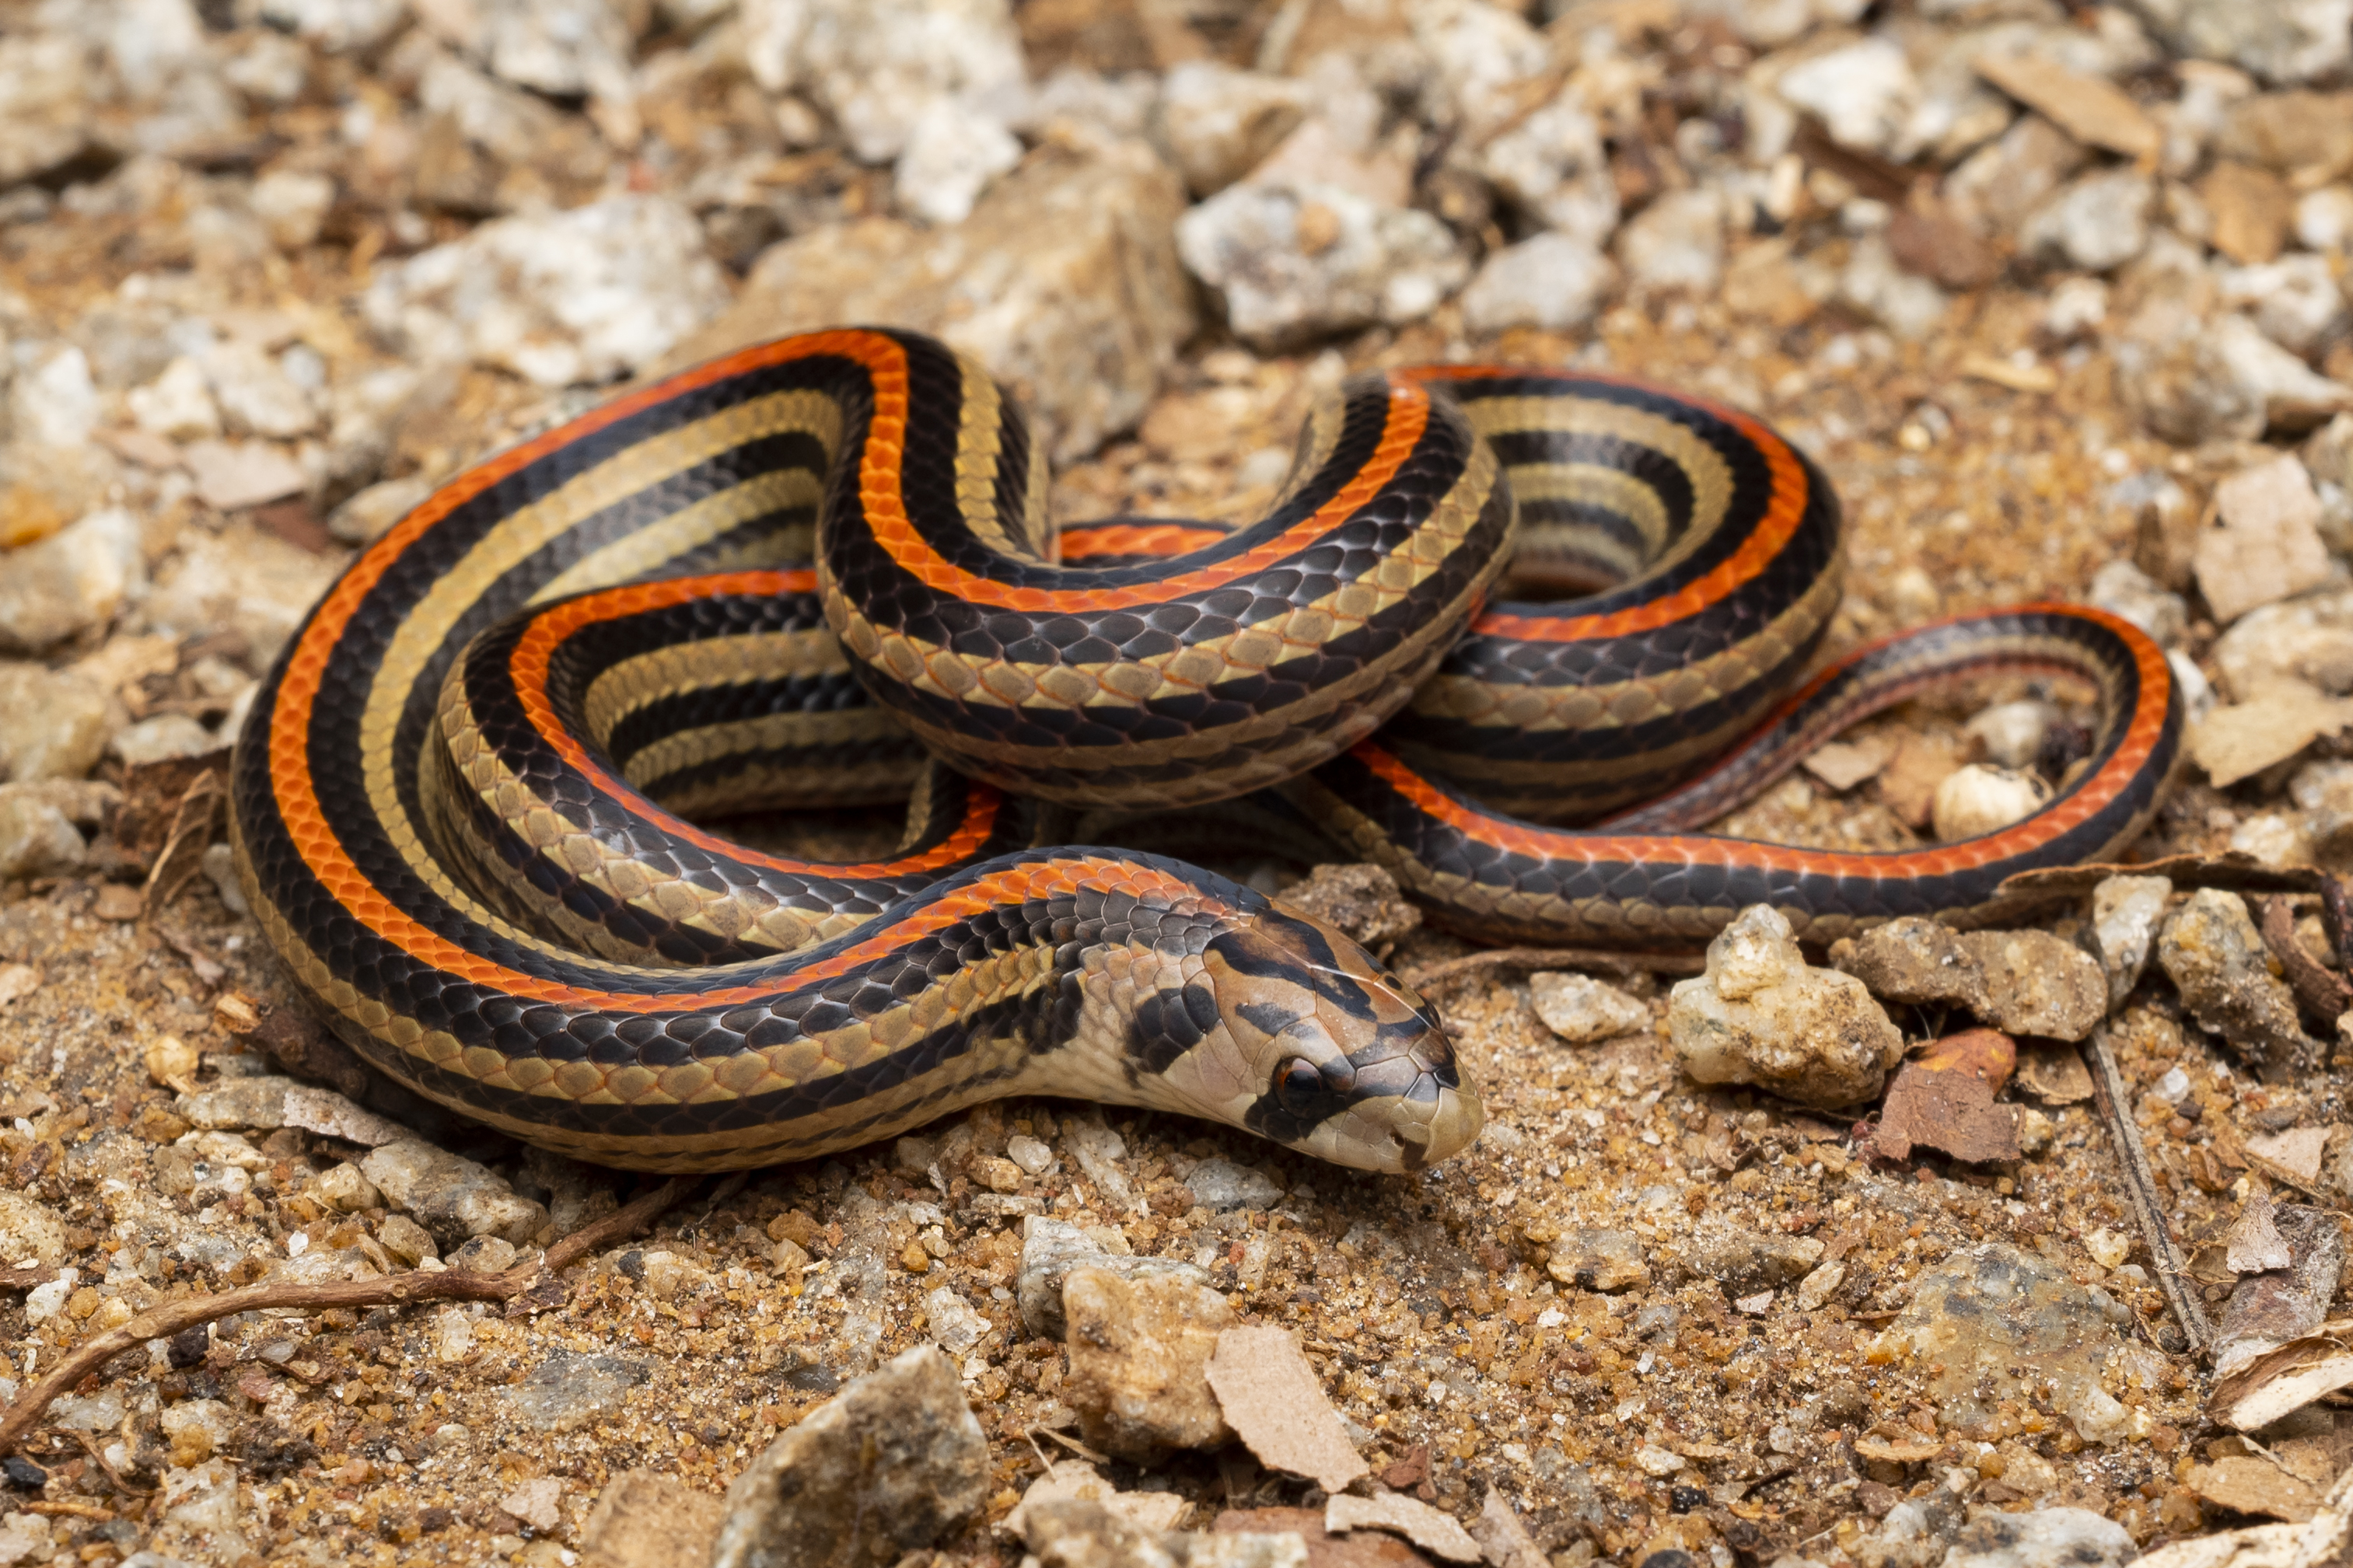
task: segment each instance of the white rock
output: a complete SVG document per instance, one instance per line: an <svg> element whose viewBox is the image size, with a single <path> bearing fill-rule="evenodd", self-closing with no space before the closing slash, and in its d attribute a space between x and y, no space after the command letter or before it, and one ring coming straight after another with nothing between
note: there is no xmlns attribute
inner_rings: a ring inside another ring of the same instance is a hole
<svg viewBox="0 0 2353 1568"><path fill-rule="evenodd" d="M1721 279L1725 252L1723 198L1715 189L1701 187L1662 195L1619 232L1618 256L1630 285L1643 289L1664 290L1682 289L1702 293L1715 289Z"/></svg>
<svg viewBox="0 0 2353 1568"><path fill-rule="evenodd" d="M1018 1134L1008 1140L1006 1152L1008 1158L1027 1173L1033 1176L1042 1175L1053 1166L1054 1157L1050 1148L1040 1140L1025 1134Z"/></svg>
<svg viewBox="0 0 2353 1568"><path fill-rule="evenodd" d="M959 100L941 98L927 105L911 130L894 170L894 195L902 209L934 225L954 225L969 216L985 188L1020 162L1021 145L1006 125Z"/></svg>
<svg viewBox="0 0 2353 1568"><path fill-rule="evenodd" d="M1617 280L1617 268L1609 259L1580 237L1567 233L1545 233L1491 253L1461 297L1465 323L1472 331L1492 332L1517 325L1561 331L1580 325L1595 315Z"/></svg>
<svg viewBox="0 0 2353 1568"><path fill-rule="evenodd" d="M156 586L142 605L140 618L149 630L178 636L219 629L236 630L247 639L249 658L266 663L337 575L336 563L238 524L216 534L197 534L184 544L178 560L162 570Z"/></svg>
<svg viewBox="0 0 2353 1568"><path fill-rule="evenodd" d="M2284 681L2302 681L2334 695L2353 694L2353 592L2317 593L2260 607L2242 616L2216 641L2212 652L2216 671L2225 689L2236 700L2246 700Z"/></svg>
<svg viewBox="0 0 2353 1568"><path fill-rule="evenodd" d="M1619 224L1620 202L1598 123L1577 93L1567 89L1493 139L1479 153L1478 170L1510 205L1533 221L1598 249Z"/></svg>
<svg viewBox="0 0 2353 1568"><path fill-rule="evenodd" d="M1159 108L1159 132L1196 197L1212 196L1246 174L1304 119L1309 108L1309 90L1303 82L1204 60L1191 60L1171 67L1163 80Z"/></svg>
<svg viewBox="0 0 2353 1568"><path fill-rule="evenodd" d="M201 501L223 511L244 510L298 493L306 486L307 475L280 448L268 443L203 440L193 443L184 455Z"/></svg>
<svg viewBox="0 0 2353 1568"><path fill-rule="evenodd" d="M2220 273L2221 299L2226 306L2248 310L2252 320L2270 340L2298 355L2307 353L2343 325L2348 310L2327 258L2318 255L2291 254L2267 264L2225 268Z"/></svg>
<svg viewBox="0 0 2353 1568"><path fill-rule="evenodd" d="M2264 0L2257 5L2240 0L2133 0L2133 6L2161 40L2178 53L2236 65L2271 82L2284 84L2313 80L2341 70L2353 60L2353 0Z"/></svg>
<svg viewBox="0 0 2353 1568"><path fill-rule="evenodd" d="M28 365L21 360L10 388L9 405L16 437L38 445L74 448L88 443L103 410L87 358L79 347L61 346L42 351Z"/></svg>
<svg viewBox="0 0 2353 1568"><path fill-rule="evenodd" d="M1854 1104L1876 1097L1904 1050L1902 1036L1860 981L1845 974L1806 967L1787 918L1765 905L1745 910L1710 945L1704 975L1676 984L1670 995L1669 1037L1686 1073L1702 1083L1751 1083L1794 1101L1828 1109Z"/></svg>
<svg viewBox="0 0 2353 1568"><path fill-rule="evenodd" d="M1947 776L1937 786L1932 803L1932 821L1936 838L1948 842L1989 835L2018 822L2049 802L2051 790L2038 776L2008 769L1971 763Z"/></svg>
<svg viewBox="0 0 2353 1568"><path fill-rule="evenodd" d="M203 366L214 398L231 433L288 441L311 432L319 424L319 414L306 391L268 353L256 343L236 341L218 344L205 356Z"/></svg>
<svg viewBox="0 0 2353 1568"><path fill-rule="evenodd" d="M2046 1506L2025 1513L1977 1508L1943 1555L1943 1568L2121 1568L2138 1554L2132 1537L2123 1526L2086 1509ZM2089 1402L2086 1398L2072 1416L2081 1431ZM2094 1384L2082 1392L2116 1404Z"/></svg>
<svg viewBox="0 0 2353 1568"><path fill-rule="evenodd" d="M1769 48L1791 43L1817 26L1848 25L1857 20L1867 7L1868 0L1696 0L1687 7L1687 15L1721 18L1746 43Z"/></svg>
<svg viewBox="0 0 2353 1568"><path fill-rule="evenodd" d="M38 1323L57 1315L64 1307L77 1285L79 1276L78 1268L67 1268L57 1278L29 1289L24 1297L24 1315L27 1323Z"/></svg>
<svg viewBox="0 0 2353 1568"><path fill-rule="evenodd" d="M1901 269L1884 236L1873 232L1856 241L1838 283L1839 297L1901 338L1916 339L1926 336L1942 318L1948 306L1947 296L1934 282Z"/></svg>
<svg viewBox="0 0 2353 1568"><path fill-rule="evenodd" d="M2018 769L2032 767L2057 713L2047 702L2028 699L1998 704L1980 710L1964 725L1964 733L1977 743L1986 759L2002 768Z"/></svg>
<svg viewBox="0 0 2353 1568"><path fill-rule="evenodd" d="M65 1218L55 1210L16 1193L0 1191L0 1267L37 1265L56 1266L66 1253L67 1226Z"/></svg>
<svg viewBox="0 0 2353 1568"><path fill-rule="evenodd" d="M1437 218L1419 210L1382 206L1350 190L1308 182L1252 180L1235 185L1189 210L1176 225L1177 248L1187 268L1223 297L1232 329L1241 340L1261 350L1278 349L1374 323L1402 324L1425 315L1462 283L1470 268L1458 243Z"/></svg>
<svg viewBox="0 0 2353 1568"><path fill-rule="evenodd" d="M993 1327L988 1319L977 1311L951 1288L943 1285L927 1293L924 1299L925 1316L932 1338L952 1355L962 1355L980 1341Z"/></svg>
<svg viewBox="0 0 2353 1568"><path fill-rule="evenodd" d="M2129 560L2117 560L2104 565L2094 576L2087 599L2091 604L2137 626L2162 647L2172 647L2187 632L2188 608L2183 596L2167 591Z"/></svg>
<svg viewBox="0 0 2353 1568"><path fill-rule="evenodd" d="M111 508L89 514L45 541L0 554L0 648L36 652L80 632L108 623L145 584L140 526L131 511Z"/></svg>
<svg viewBox="0 0 2353 1568"><path fill-rule="evenodd" d="M1016 113L1027 84L1019 38L1008 0L744 0L740 9L744 57L758 84L771 93L801 90L831 112L857 158L875 164L899 157L919 117L935 100L955 97L1007 121Z"/></svg>
<svg viewBox="0 0 2353 1568"><path fill-rule="evenodd" d="M2353 185L2337 184L2307 192L2297 201L2292 227L2298 243L2309 249L2323 252L2353 250Z"/></svg>
<svg viewBox="0 0 2353 1568"><path fill-rule="evenodd" d="M324 174L283 169L268 173L256 181L248 201L254 213L268 227L275 243L291 251L314 242L336 193L333 181Z"/></svg>
<svg viewBox="0 0 2353 1568"><path fill-rule="evenodd" d="M2044 310L2043 330L2050 337L2063 342L2091 334L2106 321L2109 297L2108 286L2098 278L2073 277L2060 280L2051 289Z"/></svg>
<svg viewBox="0 0 2353 1568"><path fill-rule="evenodd" d="M658 356L727 302L728 290L692 214L667 196L626 195L608 197L568 211L501 219L482 225L460 240L428 250L382 272L362 299L364 313L377 333L416 359L473 362L511 370L546 386L607 381Z"/></svg>
<svg viewBox="0 0 2353 1568"><path fill-rule="evenodd" d="M216 748L212 737L201 723L185 713L166 713L132 724L118 731L109 743L109 751L129 765L140 765L174 758L200 755Z"/></svg>
<svg viewBox="0 0 2353 1568"><path fill-rule="evenodd" d="M622 11L607 0L468 0L473 24L469 37L453 40L484 61L493 74L518 86L554 97L620 98L629 94L631 37ZM437 10L447 16L454 7L417 7L430 18Z"/></svg>
<svg viewBox="0 0 2353 1568"><path fill-rule="evenodd" d="M1559 1037L1573 1044L1583 1044L1649 1029L1651 1012L1644 1004L1617 988L1587 975L1547 971L1529 975L1530 1001L1540 1020Z"/></svg>
<svg viewBox="0 0 2353 1568"><path fill-rule="evenodd" d="M0 662L0 777L13 783L82 779L103 753L108 737L121 721L121 712L104 686L78 670L52 671L37 662Z"/></svg>
<svg viewBox="0 0 2353 1568"><path fill-rule="evenodd" d="M2094 889L2092 944L2106 975L2111 1006L2120 1005L2144 972L2172 890L2170 881L2161 877L2113 876L2105 879Z"/></svg>
<svg viewBox="0 0 2353 1568"><path fill-rule="evenodd" d="M2119 168L2089 174L2070 184L2029 216L2021 234L2021 245L2031 253L2090 272L2106 271L2137 257L2148 243L2148 220L2155 198L2154 183L2131 168Z"/></svg>
<svg viewBox="0 0 2353 1568"><path fill-rule="evenodd" d="M1482 0L1416 0L1402 8L1419 50L1431 69L1421 96L1423 115L1431 124L1478 132L1510 112L1513 85L1538 76L1553 62L1544 37L1513 8Z"/></svg>
<svg viewBox="0 0 2353 1568"><path fill-rule="evenodd" d="M263 21L311 41L328 53L363 52L383 42L409 20L409 0L261 0L260 12Z"/></svg>
<svg viewBox="0 0 2353 1568"><path fill-rule="evenodd" d="M1905 125L1919 89L1902 47L1888 38L1873 36L1812 57L1781 73L1776 87L1781 98L1819 118L1835 142L1866 152L1883 152Z"/></svg>
<svg viewBox="0 0 2353 1568"><path fill-rule="evenodd" d="M194 358L184 355L175 357L154 380L128 393L125 402L140 428L171 440L184 441L218 435L221 423L203 369Z"/></svg>
<svg viewBox="0 0 2353 1568"><path fill-rule="evenodd" d="M2218 621L2227 625L2251 609L2283 599L2327 581L2329 562L2318 531L2320 507L2306 470L2294 456L2283 455L2274 460L2238 471L2217 486L2214 498L2220 525L2200 531L2193 552L2193 564L2202 591Z"/></svg>

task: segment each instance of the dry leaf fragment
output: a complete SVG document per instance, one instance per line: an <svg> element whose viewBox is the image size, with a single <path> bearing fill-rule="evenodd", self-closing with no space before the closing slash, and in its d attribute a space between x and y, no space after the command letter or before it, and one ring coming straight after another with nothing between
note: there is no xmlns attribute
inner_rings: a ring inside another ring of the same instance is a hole
<svg viewBox="0 0 2353 1568"><path fill-rule="evenodd" d="M2257 1430L2353 1383L2353 1346L2347 1339L2353 1331L2353 1321L2337 1320L2322 1325L2316 1332L2291 1341L2217 1381L2208 1401L2208 1415L2219 1424L2241 1431Z"/></svg>
<svg viewBox="0 0 2353 1568"><path fill-rule="evenodd" d="M1995 1102L1994 1094L2007 1079L2016 1061L2015 1043L1999 1032L1980 1028L1936 1041L1920 1059L1905 1065L1888 1091L1879 1124L1871 1133L1871 1152L1880 1159L1907 1160L1915 1147L1930 1148L1971 1163L2020 1160L2022 1154L2018 1142L2016 1107Z"/></svg>
<svg viewBox="0 0 2353 1568"><path fill-rule="evenodd" d="M2263 1458L2233 1455L2191 1469L2187 1479L2189 1486L2203 1500L2236 1512L2263 1515L2295 1523L2309 1521L2320 1505L2320 1495L2312 1486Z"/></svg>
<svg viewBox="0 0 2353 1568"><path fill-rule="evenodd" d="M1420 1548L1450 1562L1479 1563L1482 1555L1478 1542L1451 1517L1415 1499L1396 1493L1385 1493L1370 1498L1333 1495L1325 1508L1325 1529L1335 1534L1366 1527L1387 1530L1405 1537Z"/></svg>
<svg viewBox="0 0 2353 1568"><path fill-rule="evenodd" d="M2318 1180L2329 1129L2307 1127L2246 1140L2244 1147L2251 1158L2262 1167L2299 1186L2310 1190Z"/></svg>
<svg viewBox="0 0 2353 1568"><path fill-rule="evenodd" d="M2292 1268L2294 1258L2275 1222L2268 1190L2255 1184L2226 1240L2227 1265L2234 1274L2257 1274Z"/></svg>
<svg viewBox="0 0 2353 1568"><path fill-rule="evenodd" d="M1480 1516L1470 1527L1470 1533L1478 1543L1490 1568L1548 1568L1548 1560L1501 1491L1490 1486Z"/></svg>
<svg viewBox="0 0 2353 1568"><path fill-rule="evenodd" d="M1898 1463L1915 1463L1935 1458L1944 1451L1944 1444L1934 1440L1899 1442L1874 1436L1866 1436L1857 1439L1853 1445L1856 1453L1863 1458Z"/></svg>
<svg viewBox="0 0 2353 1568"><path fill-rule="evenodd" d="M1270 1327L1228 1329L1221 1331L1207 1373L1227 1422L1262 1465L1306 1477L1335 1497L1354 1481L1369 1474L1369 1468L1357 1453L1292 1332Z"/></svg>
<svg viewBox="0 0 2353 1568"><path fill-rule="evenodd" d="M2091 1099L2094 1091L2090 1074L2073 1045L2034 1045L2021 1047L2016 1077L2020 1086L2050 1106L2077 1103Z"/></svg>

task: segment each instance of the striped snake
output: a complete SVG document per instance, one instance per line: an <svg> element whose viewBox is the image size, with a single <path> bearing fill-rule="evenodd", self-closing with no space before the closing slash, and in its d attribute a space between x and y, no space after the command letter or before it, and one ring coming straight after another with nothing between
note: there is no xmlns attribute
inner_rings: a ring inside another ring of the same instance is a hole
<svg viewBox="0 0 2353 1568"><path fill-rule="evenodd" d="M1388 865L1441 921L1474 934L1555 940L1704 939L1744 904L1774 902L1815 938L1911 911L1986 915L2006 875L2102 853L2145 824L2178 749L2179 703L2163 656L2137 630L2095 611L2050 605L1960 618L1865 650L1791 696L1751 742L1714 761L1799 683L1838 603L1838 506L1811 463L1746 416L1626 381L1527 368L1444 366L1356 376L1312 411L1279 499L1247 527L1119 518L1055 536L1025 427L983 370L911 333L843 329L751 348L624 396L454 479L362 554L306 619L265 681L235 756L234 832L244 888L269 941L337 1032L379 1071L460 1112L563 1153L649 1171L759 1166L869 1142L991 1097L1030 1092L1165 1110L1229 1123L1345 1166L1408 1172L1467 1146L1482 1114L1430 1007L1340 932L1181 860L1050 842L1070 825L1253 796L1269 815ZM2095 687L2106 725L2094 755L2045 810L1988 837L1894 854L1837 854L1678 833L1754 792L1832 729L1956 670L2047 670ZM865 803L912 796L903 843L867 864L801 860L728 843L687 819L760 806ZM1564 605L1494 602L1518 530L1522 564L1617 585ZM1599 831L1537 826L1649 801Z"/></svg>

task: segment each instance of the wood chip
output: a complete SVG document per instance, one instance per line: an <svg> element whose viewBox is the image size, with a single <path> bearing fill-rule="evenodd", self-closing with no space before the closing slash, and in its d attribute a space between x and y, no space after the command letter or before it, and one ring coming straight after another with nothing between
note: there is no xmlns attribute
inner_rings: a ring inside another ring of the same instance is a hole
<svg viewBox="0 0 2353 1568"><path fill-rule="evenodd" d="M1227 1421L1255 1457L1268 1468L1306 1477L1334 1496L1371 1471L1347 1437L1346 1432L1294 1337L1288 1330L1269 1327L1228 1329L1220 1332L1207 1375Z"/></svg>
<svg viewBox="0 0 2353 1568"><path fill-rule="evenodd" d="M2323 1127L2305 1127L2245 1140L2245 1152L2258 1165L2308 1191L2318 1182L2330 1130Z"/></svg>
<svg viewBox="0 0 2353 1568"><path fill-rule="evenodd" d="M2136 865L2101 863L2050 868L2019 873L2004 879L1997 891L2002 899L2086 897L2103 881L2113 876L2161 877L2172 881L2178 889L2213 888L2238 891L2317 892L2326 879L2322 872L2310 868L2275 868L2263 864L2245 853L2234 851L2218 855L2179 855Z"/></svg>
<svg viewBox="0 0 2353 1568"><path fill-rule="evenodd" d="M2020 1160L2017 1107L1997 1102L1994 1096L2009 1077L2016 1060L2015 1043L1997 1030L1970 1030L1934 1042L1921 1059L1904 1065L1887 1092L1880 1121L1870 1135L1871 1153L1890 1161L1908 1160L1915 1147L1932 1148L1971 1164Z"/></svg>
<svg viewBox="0 0 2353 1568"><path fill-rule="evenodd" d="M2191 1468L2186 1481L2200 1499L2236 1512L2263 1515L2298 1524L2311 1519L2320 1507L2320 1495L2312 1486L2265 1459L2250 1456L2232 1456Z"/></svg>
<svg viewBox="0 0 2353 1568"><path fill-rule="evenodd" d="M1325 1509L1325 1530L1336 1534L1361 1528L1378 1528L1404 1536L1423 1550L1450 1562L1469 1563L1481 1562L1482 1554L1479 1544L1453 1518L1417 1500L1397 1493L1386 1493L1371 1498L1332 1496Z"/></svg>
<svg viewBox="0 0 2353 1568"><path fill-rule="evenodd" d="M2067 1045L2029 1045L2021 1047L2016 1078L2020 1086L2048 1105L2075 1104L2091 1098L2094 1090L2091 1078L2074 1047Z"/></svg>
<svg viewBox="0 0 2353 1568"><path fill-rule="evenodd" d="M2052 121L2077 142L2134 158L2155 157L2163 140L2157 125L2131 97L2105 79L2073 70L2038 56L1987 54L1974 61L1978 75L1997 89Z"/></svg>
<svg viewBox="0 0 2353 1568"><path fill-rule="evenodd" d="M1944 1444L1934 1440L1893 1441L1880 1436L1864 1436L1854 1442L1855 1452L1863 1458L1899 1463L1915 1463L1933 1458L1944 1451Z"/></svg>
<svg viewBox="0 0 2353 1568"><path fill-rule="evenodd" d="M2353 1383L2353 1321L2340 1320L2321 1325L2320 1331L2288 1342L2217 1381L2208 1400L2208 1415L2219 1424L2239 1431L2256 1431Z"/></svg>
<svg viewBox="0 0 2353 1568"><path fill-rule="evenodd" d="M2253 1274L2290 1268L2295 1259L2274 1220L2272 1201L2267 1191L2257 1182L2226 1238L2227 1267L2236 1274Z"/></svg>
<svg viewBox="0 0 2353 1568"><path fill-rule="evenodd" d="M1964 375L2023 393L2046 394L2056 390L2059 377L2051 367L2041 363L2021 364L1982 354L1971 353L1963 358L1960 368Z"/></svg>

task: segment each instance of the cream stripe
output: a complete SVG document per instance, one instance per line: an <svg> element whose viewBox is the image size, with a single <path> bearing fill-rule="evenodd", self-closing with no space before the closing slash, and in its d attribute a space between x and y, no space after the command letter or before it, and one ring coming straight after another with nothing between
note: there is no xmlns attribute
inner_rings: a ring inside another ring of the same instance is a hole
<svg viewBox="0 0 2353 1568"><path fill-rule="evenodd" d="M607 744L617 726L631 714L654 702L681 694L760 680L849 674L850 664L829 631L818 627L801 631L769 632L668 646L623 660L598 675L591 683L583 703L586 736L600 746Z"/></svg>
<svg viewBox="0 0 2353 1568"><path fill-rule="evenodd" d="M1734 484L1730 468L1717 451L1683 424L1615 403L1567 396L1473 399L1461 405L1481 435L1496 437L1523 431L1613 437L1657 451L1683 468L1694 493L1691 525L1650 568L1652 574L1672 567L1690 555L1715 533L1728 511ZM1506 470L1515 487L1520 469Z"/></svg>
<svg viewBox="0 0 2353 1568"><path fill-rule="evenodd" d="M839 426L831 399L806 391L773 394L735 405L692 425L634 444L499 521L455 564L436 581L397 627L378 667L360 725L359 743L368 799L386 838L416 877L459 913L529 942L444 874L399 802L395 775L394 738L405 702L438 648L491 584L586 519L699 465L757 439L798 430L820 437ZM691 510L732 508L733 490L698 501ZM610 584L578 580L576 572L565 572L572 591Z"/></svg>
<svg viewBox="0 0 2353 1568"><path fill-rule="evenodd" d="M535 605L648 575L754 519L786 510L816 508L822 500L823 478L794 468L760 473L724 491L716 492L608 543L578 561L535 593L530 602Z"/></svg>

